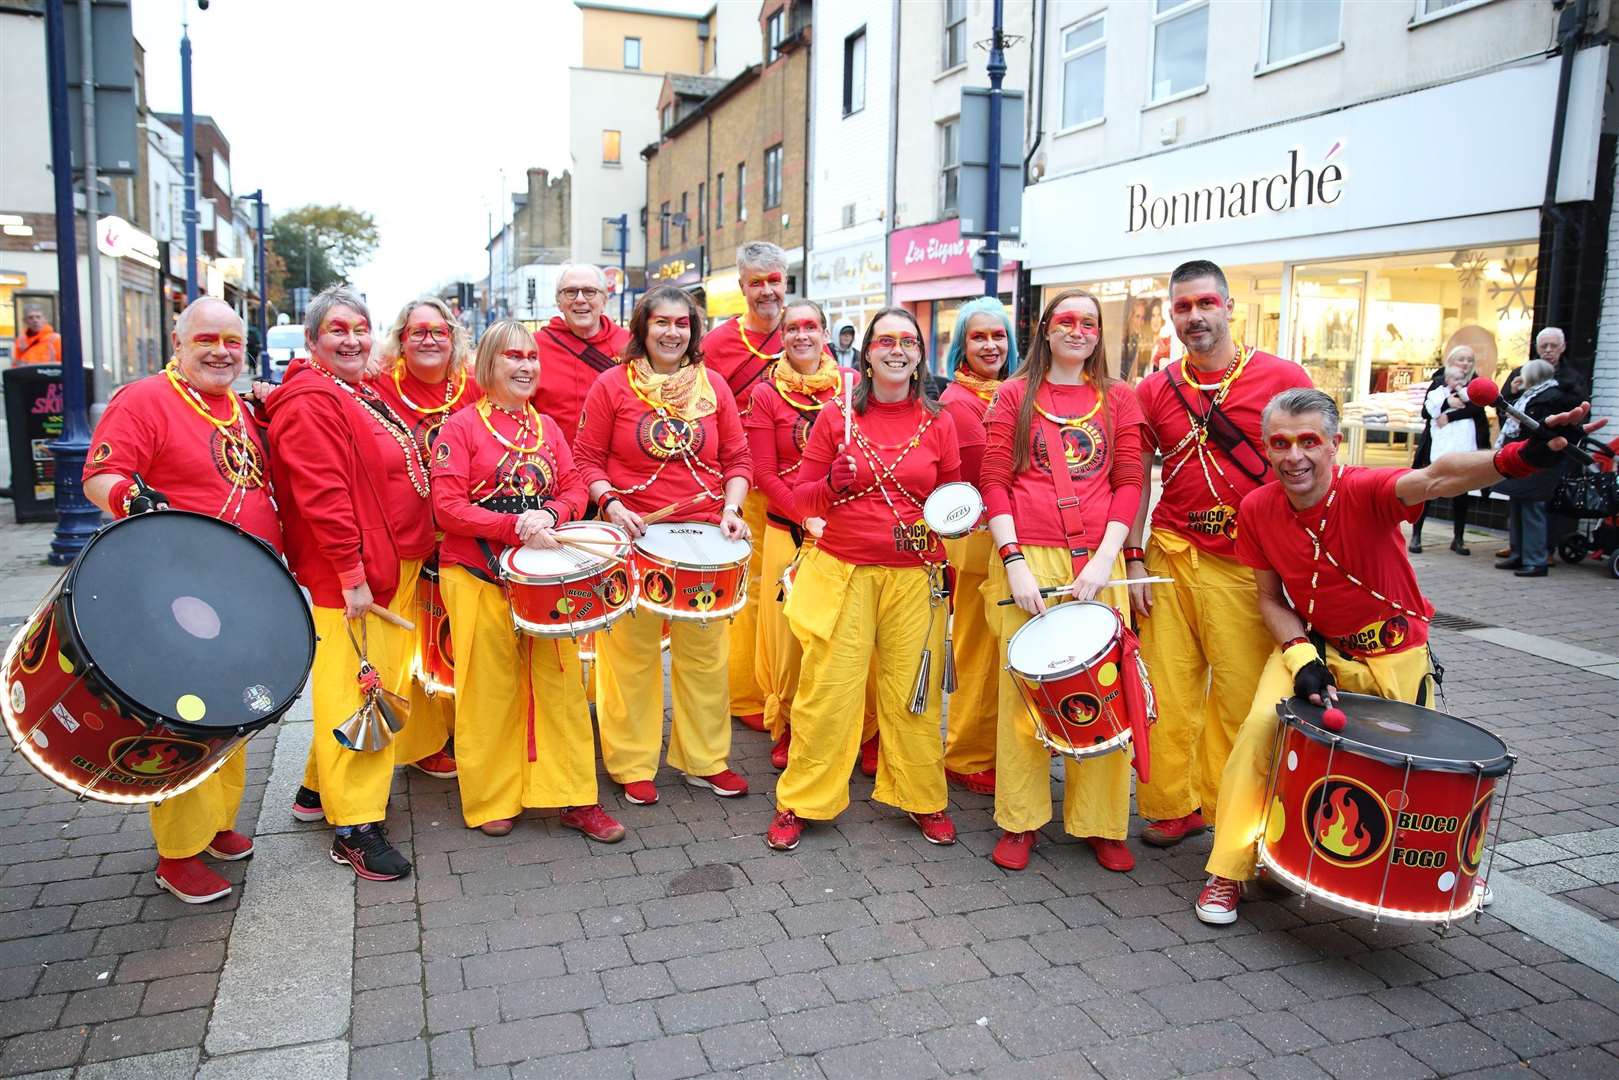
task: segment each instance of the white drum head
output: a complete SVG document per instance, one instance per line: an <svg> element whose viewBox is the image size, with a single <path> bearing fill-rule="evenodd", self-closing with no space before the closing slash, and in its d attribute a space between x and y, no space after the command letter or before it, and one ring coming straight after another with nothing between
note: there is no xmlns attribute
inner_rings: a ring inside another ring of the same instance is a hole
<svg viewBox="0 0 1619 1080"><path fill-rule="evenodd" d="M1122 623L1119 614L1109 605L1095 601L1060 603L1018 629L1008 644L1008 664L1014 671L1034 679L1044 679L1083 668L1107 650L1120 634Z"/></svg>
<svg viewBox="0 0 1619 1080"><path fill-rule="evenodd" d="M957 538L970 532L982 516L984 509L983 499L977 489L968 482L950 482L937 487L926 499L923 508L923 517L929 528L942 537Z"/></svg>
<svg viewBox="0 0 1619 1080"><path fill-rule="evenodd" d="M635 542L637 548L668 563L696 568L731 566L746 562L751 557L752 547L747 540L726 540L718 525L690 522L668 522L648 526L644 535Z"/></svg>
<svg viewBox="0 0 1619 1080"><path fill-rule="evenodd" d="M615 561L613 544L620 558L628 554L628 535L616 526L601 522L570 522L560 526L554 531L564 539L591 541L591 548L568 547L552 550L544 550L521 546L510 548L501 556L501 566L512 576L523 578L566 578L597 569Z"/></svg>

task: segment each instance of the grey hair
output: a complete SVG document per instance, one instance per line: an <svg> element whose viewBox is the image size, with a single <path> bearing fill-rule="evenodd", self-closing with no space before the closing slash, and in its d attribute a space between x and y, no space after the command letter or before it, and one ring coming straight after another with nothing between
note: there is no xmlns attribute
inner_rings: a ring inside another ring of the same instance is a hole
<svg viewBox="0 0 1619 1080"><path fill-rule="evenodd" d="M1553 365L1544 360L1536 359L1524 364L1520 372L1521 385L1524 390L1555 377L1556 371Z"/></svg>
<svg viewBox="0 0 1619 1080"><path fill-rule="evenodd" d="M318 337L325 318L337 307L347 307L359 314L369 323L371 318L368 306L356 290L346 284L335 284L325 289L312 300L307 310L304 325L307 342L312 345Z"/></svg>
<svg viewBox="0 0 1619 1080"><path fill-rule="evenodd" d="M215 304L223 307L235 317L238 325L244 325L240 315L232 308L222 300L209 296L200 296L185 307L177 318L174 329L175 338L183 340L186 336L194 312L204 305Z"/></svg>
<svg viewBox="0 0 1619 1080"><path fill-rule="evenodd" d="M425 306L434 310L447 323L451 333L451 350L448 370L454 374L469 366L472 359L472 348L466 328L456 319L445 301L436 295L424 294L402 307L393 323L378 341L378 355L385 370L390 370L402 361L404 353L404 333L409 317L416 308Z"/></svg>
<svg viewBox="0 0 1619 1080"><path fill-rule="evenodd" d="M740 274L743 267L764 270L772 268L780 268L784 273L787 268L787 252L778 245L767 241L751 241L738 247L735 257L735 263Z"/></svg>
<svg viewBox="0 0 1619 1080"><path fill-rule="evenodd" d="M1535 344L1538 345L1541 341L1549 335L1555 335L1559 341L1563 342L1566 347L1566 336L1564 332L1561 328L1553 326L1548 326L1539 331L1535 338Z"/></svg>
<svg viewBox="0 0 1619 1080"><path fill-rule="evenodd" d="M29 304L24 306L24 316L31 314L37 314L44 315L45 311L44 307L38 304Z"/></svg>
<svg viewBox="0 0 1619 1080"><path fill-rule="evenodd" d="M605 293L608 287L607 279L605 273L601 267L592 263L577 263L569 262L561 265L558 272L556 292L560 295L563 281L569 273L575 270L589 270L595 277L599 288Z"/></svg>
<svg viewBox="0 0 1619 1080"><path fill-rule="evenodd" d="M1318 389L1294 387L1278 393L1265 406L1261 417L1262 430L1269 427L1272 416L1278 413L1294 416L1317 414L1323 416L1325 432L1328 439L1336 438L1340 429L1340 418L1337 406L1331 397Z"/></svg>

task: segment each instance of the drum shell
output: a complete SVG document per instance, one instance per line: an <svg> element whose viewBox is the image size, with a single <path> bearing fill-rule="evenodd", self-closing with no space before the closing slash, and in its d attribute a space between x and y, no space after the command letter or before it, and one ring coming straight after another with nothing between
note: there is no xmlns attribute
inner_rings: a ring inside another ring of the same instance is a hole
<svg viewBox="0 0 1619 1080"><path fill-rule="evenodd" d="M702 566L677 562L636 545L632 556L638 591L637 606L651 611L669 620L688 621L706 621L734 616L746 604L748 564L752 554L737 561Z"/></svg>
<svg viewBox="0 0 1619 1080"><path fill-rule="evenodd" d="M1075 758L1097 756L1125 748L1133 738L1125 706L1121 680L1136 674L1125 667L1122 633L1116 634L1097 654L1060 671L1041 675L1022 672L1009 664L1007 669L1029 708L1037 713L1050 747ZM1007 646L1029 627L1036 625L1043 615L1034 617L1018 629Z"/></svg>
<svg viewBox="0 0 1619 1080"><path fill-rule="evenodd" d="M454 694L454 656L449 624L437 567L424 566L421 572L417 595L418 619L418 649L415 670L416 680L429 695Z"/></svg>
<svg viewBox="0 0 1619 1080"><path fill-rule="evenodd" d="M627 561L604 561L600 565L561 575L528 575L513 570L509 550L501 556L500 565L515 629L539 637L574 637L605 628L635 607L634 582Z"/></svg>

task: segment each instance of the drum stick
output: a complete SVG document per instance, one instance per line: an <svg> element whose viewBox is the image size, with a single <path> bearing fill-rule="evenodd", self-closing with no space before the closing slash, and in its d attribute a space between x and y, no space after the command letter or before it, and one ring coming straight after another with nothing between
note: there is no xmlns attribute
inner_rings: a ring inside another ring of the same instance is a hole
<svg viewBox="0 0 1619 1080"><path fill-rule="evenodd" d="M843 439L843 445L847 447L852 435L851 427L852 419L852 398L855 376L855 371L851 369L844 369L840 373L843 395L843 418L844 422Z"/></svg>
<svg viewBox="0 0 1619 1080"><path fill-rule="evenodd" d="M678 511L682 511L701 499L708 497L705 493L677 501L643 516L642 521L643 525L649 525L658 523L671 516Z"/></svg>
<svg viewBox="0 0 1619 1080"><path fill-rule="evenodd" d="M621 546L621 542L604 539L594 539L567 537L553 533L553 539L562 546L587 550L599 550L613 552L618 551Z"/></svg>
<svg viewBox="0 0 1619 1080"><path fill-rule="evenodd" d="M1143 584L1172 583L1175 579L1168 577L1147 577L1143 578L1136 578L1114 579L1106 582L1099 588L1107 588ZM1041 596L1051 596L1072 595L1072 586L1060 586L1058 587L1046 587L1039 590ZM998 606L1007 606L1017 602L1012 598L1007 598L996 602Z"/></svg>
<svg viewBox="0 0 1619 1080"><path fill-rule="evenodd" d="M383 605L373 602L369 605L369 612L384 621L407 631L416 631L416 624L404 618Z"/></svg>

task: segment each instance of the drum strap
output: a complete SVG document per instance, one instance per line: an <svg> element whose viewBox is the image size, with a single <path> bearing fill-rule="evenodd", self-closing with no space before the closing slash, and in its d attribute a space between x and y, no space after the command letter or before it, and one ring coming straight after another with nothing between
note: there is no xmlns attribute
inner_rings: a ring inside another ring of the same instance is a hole
<svg viewBox="0 0 1619 1080"><path fill-rule="evenodd" d="M486 562L485 572L480 572L477 568L466 567L469 573L483 582L490 584L501 584L498 558L485 538L477 537L476 541L481 552L485 558Z"/></svg>
<svg viewBox="0 0 1619 1080"><path fill-rule="evenodd" d="M778 525L787 531L792 538L795 548L802 548L805 534L802 526L776 514L767 512L767 520Z"/></svg>
<svg viewBox="0 0 1619 1080"><path fill-rule="evenodd" d="M1071 559L1074 573L1076 577L1087 563L1090 552L1085 535L1085 527L1079 499L1068 467L1061 430L1058 425L1041 414L1039 418L1042 435L1047 447L1047 457L1058 497L1057 508Z"/></svg>

